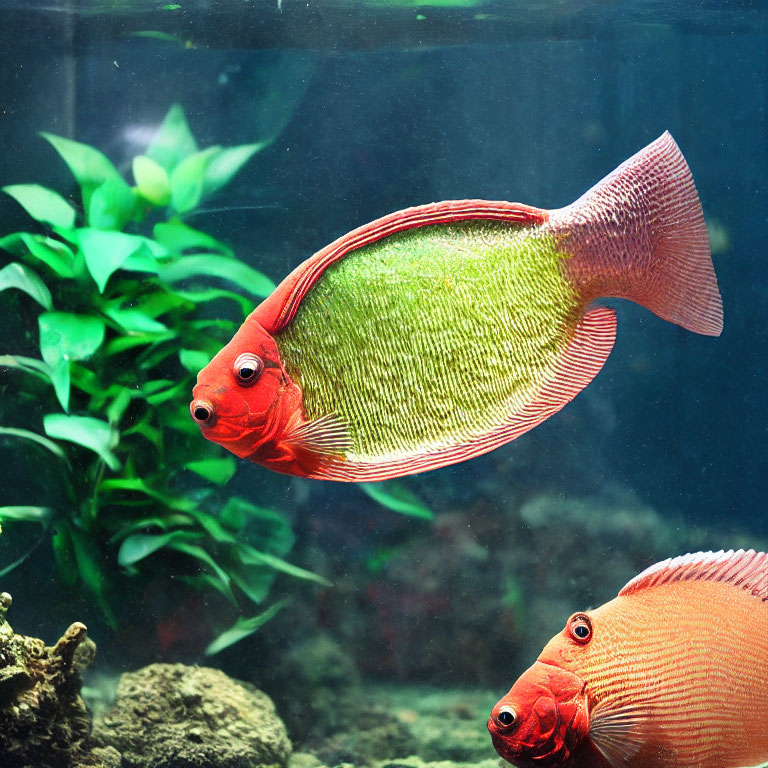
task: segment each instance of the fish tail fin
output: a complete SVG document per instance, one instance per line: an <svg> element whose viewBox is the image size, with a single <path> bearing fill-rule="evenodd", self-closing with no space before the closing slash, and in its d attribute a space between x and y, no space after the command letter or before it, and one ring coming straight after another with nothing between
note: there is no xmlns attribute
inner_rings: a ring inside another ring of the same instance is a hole
<svg viewBox="0 0 768 768"><path fill-rule="evenodd" d="M698 333L717 336L723 328L722 302L712 261L707 231L701 205L688 164L668 131L627 160L570 206L551 212L549 225L556 234L564 235L563 248L571 254L568 266L571 276L589 300L602 296L628 298L644 306L662 318Z"/></svg>

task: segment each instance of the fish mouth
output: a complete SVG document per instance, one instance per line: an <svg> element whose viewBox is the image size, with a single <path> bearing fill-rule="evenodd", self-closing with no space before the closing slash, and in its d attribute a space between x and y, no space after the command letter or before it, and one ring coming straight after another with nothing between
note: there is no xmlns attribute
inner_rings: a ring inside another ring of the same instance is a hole
<svg viewBox="0 0 768 768"><path fill-rule="evenodd" d="M243 437L247 433L253 431L255 427L254 421L246 400L239 399L234 403L230 402L224 403L211 396L212 393L204 392L193 392L193 398L189 406L190 415L200 428L205 437L217 441L233 441Z"/></svg>
<svg viewBox="0 0 768 768"><path fill-rule="evenodd" d="M573 673L538 659L518 680L508 694L495 705L488 720L488 727L495 750L506 760L524 768L536 765L559 765L567 761L589 730L589 724L585 682Z"/></svg>

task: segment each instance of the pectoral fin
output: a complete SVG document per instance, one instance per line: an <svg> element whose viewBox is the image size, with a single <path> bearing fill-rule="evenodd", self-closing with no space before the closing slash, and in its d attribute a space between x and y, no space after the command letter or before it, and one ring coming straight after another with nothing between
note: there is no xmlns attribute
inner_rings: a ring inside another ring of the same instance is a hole
<svg viewBox="0 0 768 768"><path fill-rule="evenodd" d="M638 765L647 768L659 768L676 764L674 749L670 744L664 742L658 734L658 728L654 728L652 709L648 702L613 701L609 703L602 703L590 713L590 737L595 747L603 756L612 768L633 768Z"/></svg>
<svg viewBox="0 0 768 768"><path fill-rule="evenodd" d="M295 428L285 436L284 441L291 446L322 456L333 457L341 457L352 448L353 442L347 424L335 415L326 415L310 421L306 422Z"/></svg>

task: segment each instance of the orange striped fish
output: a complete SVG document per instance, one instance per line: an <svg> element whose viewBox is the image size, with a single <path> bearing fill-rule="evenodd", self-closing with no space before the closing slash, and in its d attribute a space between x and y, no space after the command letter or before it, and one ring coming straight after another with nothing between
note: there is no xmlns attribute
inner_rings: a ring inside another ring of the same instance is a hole
<svg viewBox="0 0 768 768"><path fill-rule="evenodd" d="M520 768L559 766L570 768L741 768L768 764L768 554L741 550L690 554L658 563L632 579L615 599L594 610L572 614L563 630L547 644L539 657L492 710L487 726L498 754Z"/></svg>

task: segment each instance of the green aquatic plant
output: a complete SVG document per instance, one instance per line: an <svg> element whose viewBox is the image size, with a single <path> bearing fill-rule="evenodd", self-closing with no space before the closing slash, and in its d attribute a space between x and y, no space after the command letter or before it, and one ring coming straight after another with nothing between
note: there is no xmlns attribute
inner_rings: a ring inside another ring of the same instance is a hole
<svg viewBox="0 0 768 768"><path fill-rule="evenodd" d="M81 192L75 204L52 189L31 183L3 187L37 224L31 231L14 232L0 239L0 248L12 256L0 271L0 307L9 315L36 316L36 327L24 326L22 336L5 337L0 363L4 381L0 412L0 443L11 444L16 466L35 467L28 482L16 493L35 497L32 503L13 504L10 497L0 502L0 522L37 523L50 535L58 577L62 586L96 598L110 624L117 625L127 583L157 578L158 572L229 601L245 617L210 646L215 652L253 631L280 607L280 601L261 611L277 571L317 582L323 579L284 560L294 541L284 514L217 491L235 474L235 458L202 439L186 408L196 373L230 337L258 298L268 295L275 286L266 276L238 260L229 246L183 221L206 199L225 186L264 143L199 149L180 106L173 106L144 153L132 160L133 185L129 184L106 156L92 146L47 133L41 134L68 166ZM0 575L26 562L31 550L13 554ZM21 353L37 342L39 357Z"/></svg>

